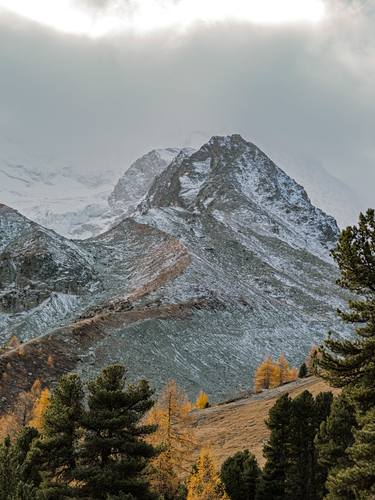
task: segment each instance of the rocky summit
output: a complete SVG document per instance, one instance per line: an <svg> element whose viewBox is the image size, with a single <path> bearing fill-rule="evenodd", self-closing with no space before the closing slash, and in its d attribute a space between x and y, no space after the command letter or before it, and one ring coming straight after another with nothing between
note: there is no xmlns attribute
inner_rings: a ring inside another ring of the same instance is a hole
<svg viewBox="0 0 375 500"><path fill-rule="evenodd" d="M14 333L24 341L23 351L39 361L25 367L27 356L19 357L13 350L3 354L0 360L3 366L35 371L34 376L55 378L68 369L75 369L86 375L111 362L120 361L128 367L130 378L147 377L157 388L173 377L194 397L200 388L218 399L249 387L255 366L268 354L285 352L291 361L297 363L313 343L320 342L328 330L337 327L336 310L343 300L335 283L337 272L329 254L338 237L338 228L334 219L312 205L305 190L276 165L258 148L238 135L226 137L214 137L198 150L168 150L168 154L156 152L134 164L128 178L138 179L138 195L130 195L123 177L110 198L111 205L123 209L123 218L105 233L85 240L71 241L41 227L6 207L0 209L0 259L5 262L0 275L2 300L0 327L3 343ZM54 351L59 361L46 367L46 356ZM149 160L156 168L146 168Z"/></svg>

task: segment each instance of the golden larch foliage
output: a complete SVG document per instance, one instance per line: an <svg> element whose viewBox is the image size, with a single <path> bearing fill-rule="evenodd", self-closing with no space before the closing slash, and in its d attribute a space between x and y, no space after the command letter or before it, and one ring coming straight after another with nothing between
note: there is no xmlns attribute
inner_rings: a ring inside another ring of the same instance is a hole
<svg viewBox="0 0 375 500"><path fill-rule="evenodd" d="M208 407L209 405L209 399L207 394L202 390L201 390L197 398L195 403L195 407L198 409L204 409Z"/></svg>
<svg viewBox="0 0 375 500"><path fill-rule="evenodd" d="M40 396L34 404L30 421L29 420L28 425L35 428L40 431L43 427L44 415L48 407L50 400L51 395L49 389L45 387L41 392Z"/></svg>
<svg viewBox="0 0 375 500"><path fill-rule="evenodd" d="M256 392L260 392L265 389L275 388L286 383L297 379L298 372L296 368L290 368L287 360L285 354L281 354L276 362L273 361L271 357L266 358L258 367L256 370L254 384Z"/></svg>
<svg viewBox="0 0 375 500"><path fill-rule="evenodd" d="M279 364L280 370L280 382L279 386L289 381L289 370L290 372L289 364L284 353L282 353L279 357L277 361L278 366Z"/></svg>
<svg viewBox="0 0 375 500"><path fill-rule="evenodd" d="M33 410L36 403L41 396L42 390L40 379L36 379L31 387L30 391L25 391L19 394L14 408L13 412L5 415L0 418L0 436L4 437L8 435L13 438L24 426L28 425L33 416Z"/></svg>
<svg viewBox="0 0 375 500"><path fill-rule="evenodd" d="M288 374L288 380L286 381L291 382L297 380L298 376L298 372L297 368L290 368Z"/></svg>
<svg viewBox="0 0 375 500"><path fill-rule="evenodd" d="M187 483L188 491L187 500L230 500L226 492L213 458L210 452L206 450L202 450L201 452L194 471L191 475Z"/></svg>
<svg viewBox="0 0 375 500"><path fill-rule="evenodd" d="M150 411L146 420L148 425L157 425L157 431L148 437L148 441L155 446L161 446L161 453L153 460L153 469L151 480L153 488L161 497L172 498L176 495L179 485L181 476L190 471L190 457L195 447L194 438L191 429L191 420L190 411L192 406L184 392L177 386L176 382L172 380L167 385L162 392L155 405Z"/></svg>
<svg viewBox="0 0 375 500"><path fill-rule="evenodd" d="M272 375L274 364L271 358L272 357L268 357L260 364L256 371L255 376L255 392L259 392L264 389L268 389L271 387L271 383Z"/></svg>

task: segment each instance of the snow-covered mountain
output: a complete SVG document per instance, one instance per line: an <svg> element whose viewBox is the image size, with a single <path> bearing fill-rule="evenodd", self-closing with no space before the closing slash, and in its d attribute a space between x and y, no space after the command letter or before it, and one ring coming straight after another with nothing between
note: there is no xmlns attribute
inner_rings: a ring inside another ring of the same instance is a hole
<svg viewBox="0 0 375 500"><path fill-rule="evenodd" d="M75 241L71 266L89 261L90 276L87 282L72 294L76 299L54 329L44 320L53 310L47 301L23 311L21 319L4 310L1 316L2 339L16 332L24 339L44 335L28 345L32 356L37 359L51 349L57 350L61 362L47 372L50 377L59 376L63 370L77 369L87 374L110 362L120 361L128 367L130 377L146 376L158 388L170 378L175 378L193 396L201 387L213 397L220 398L249 386L253 369L266 354L284 352L296 364L313 343L320 342L328 330L337 328L336 308L343 305L341 293L335 283L337 271L328 254L338 237L338 226L333 218L314 206L303 188L281 170L258 148L237 135L225 137L214 137L196 152L181 151L154 180L131 217L124 219L103 234L83 241ZM13 241L2 243L8 259L16 260L20 236L15 228ZM57 252L52 253L57 273L53 280L58 282L65 272ZM22 288L24 284L13 275L6 287ZM31 267L29 280L39 281L37 270ZM31 254L39 255L39 247L32 238ZM34 363L35 376L42 377L38 363ZM11 217L5 209L3 225L8 224ZM60 245L64 250L70 243L62 237ZM72 269L69 274L74 277L78 274Z"/></svg>
<svg viewBox="0 0 375 500"><path fill-rule="evenodd" d="M193 153L193 149L187 148L184 149L172 148L161 149L153 150L140 158L134 162L119 180L109 198L109 203L112 208L123 210L124 215L130 215L137 206L150 187L156 176L160 174L181 152L186 155Z"/></svg>

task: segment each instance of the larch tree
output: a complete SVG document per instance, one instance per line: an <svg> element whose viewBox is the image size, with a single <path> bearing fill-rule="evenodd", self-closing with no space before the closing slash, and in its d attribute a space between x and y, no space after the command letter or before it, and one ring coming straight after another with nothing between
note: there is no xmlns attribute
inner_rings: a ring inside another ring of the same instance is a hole
<svg viewBox="0 0 375 500"><path fill-rule="evenodd" d="M155 405L148 414L146 423L156 426L156 432L148 436L148 441L154 446L160 448L160 453L152 460L152 485L154 490L167 499L174 498L180 486L180 477L190 471L190 458L195 446L195 440L191 428L191 417L190 413L191 405L186 395L173 379L166 386L160 395Z"/></svg>
<svg viewBox="0 0 375 500"><path fill-rule="evenodd" d="M268 357L260 364L256 370L255 377L255 391L258 392L262 391L264 389L270 389L273 378L274 371L274 364L271 358L272 357Z"/></svg>
<svg viewBox="0 0 375 500"><path fill-rule="evenodd" d="M284 353L282 353L278 359L277 362L280 368L280 381L279 386L288 382L290 377L290 373L289 362L288 362Z"/></svg>
<svg viewBox="0 0 375 500"><path fill-rule="evenodd" d="M120 365L112 365L104 369L96 379L88 384L88 408L84 413L81 421L84 431L79 450L77 466L74 472L74 479L78 482L77 489L78 495L92 499L127 498L146 500L156 498L151 492L145 473L150 461L156 454L156 449L145 439L156 430L154 425L142 424L146 414L152 407L154 403L152 399L153 392L146 381L142 379L137 385L126 385L125 368Z"/></svg>
<svg viewBox="0 0 375 500"><path fill-rule="evenodd" d="M42 430L43 426L44 415L46 411L49 404L50 398L50 392L48 388L42 389L42 391L38 399L34 404L31 415L31 418L28 424L31 427L33 427L40 431Z"/></svg>
<svg viewBox="0 0 375 500"><path fill-rule="evenodd" d="M207 394L202 390L199 393L195 403L195 407L198 409L206 409L208 406L209 408L209 399Z"/></svg>
<svg viewBox="0 0 375 500"><path fill-rule="evenodd" d="M352 465L338 471L336 477L331 477L331 481L336 481L336 487L350 487L353 498L371 498L371 492L375 487L374 423L373 421L375 401L375 210L369 209L366 214L360 214L358 225L349 227L342 232L337 246L332 255L338 264L341 276L338 284L358 296L350 301L348 311L339 311L339 315L346 322L356 326L353 338L336 339L331 334L321 349L317 367L319 374L335 387L342 387L355 406L357 430L354 434L355 438L354 444L348 451L353 461Z"/></svg>
<svg viewBox="0 0 375 500"><path fill-rule="evenodd" d="M206 450L202 450L193 472L188 480L187 486L188 488L187 500L230 500L227 494L223 483L220 478L219 472L216 466L213 458L210 452Z"/></svg>

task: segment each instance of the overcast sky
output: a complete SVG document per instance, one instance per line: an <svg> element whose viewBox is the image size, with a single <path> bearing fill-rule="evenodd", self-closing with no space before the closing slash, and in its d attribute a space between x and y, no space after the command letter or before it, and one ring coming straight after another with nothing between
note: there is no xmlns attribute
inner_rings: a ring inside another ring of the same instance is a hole
<svg viewBox="0 0 375 500"><path fill-rule="evenodd" d="M236 1L219 2L223 10L209 18L193 13L185 25L180 10L169 18L150 16L144 24L144 0L131 0L132 27L126 11L118 24L112 8L120 2L108 0L78 0L68 2L72 8L103 21L96 32L83 34L86 25L77 22L69 34L69 15L65 23L42 18L44 25L31 20L0 8L0 141L11 140L25 150L72 165L87 172L108 169L122 170L138 156L155 147L198 145L213 135L239 133L259 146L275 159L291 156L298 162L321 166L358 192L365 207L375 203L375 1L325 0L325 14L311 11L311 19L285 19L279 22L261 12L244 13L241 20L225 8ZM153 0L154 6L178 3L187 0Z"/></svg>

